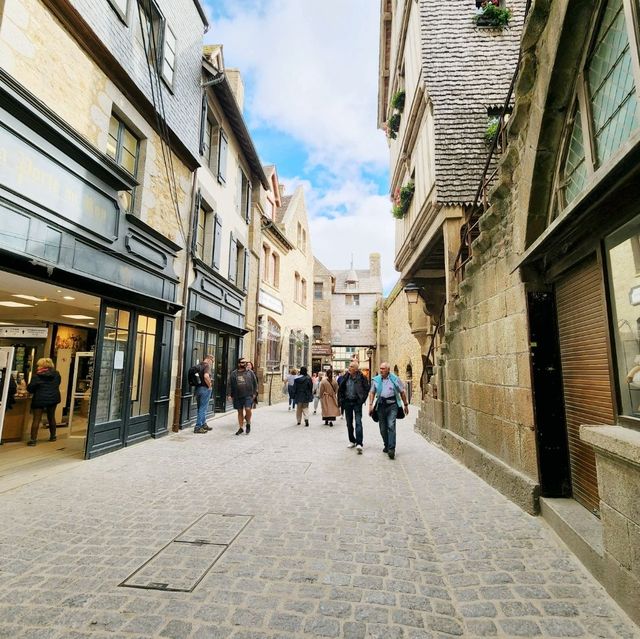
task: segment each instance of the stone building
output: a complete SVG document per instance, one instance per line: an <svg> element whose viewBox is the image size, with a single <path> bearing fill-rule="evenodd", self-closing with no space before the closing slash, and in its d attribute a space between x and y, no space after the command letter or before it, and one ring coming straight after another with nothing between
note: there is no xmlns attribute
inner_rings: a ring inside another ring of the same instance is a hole
<svg viewBox="0 0 640 639"><path fill-rule="evenodd" d="M421 307L409 304L406 296L403 291L404 286L400 280L385 299L380 299L377 310L376 332L377 336L377 361L389 363L392 372L399 376L406 384L409 401L418 404L422 398L422 379L423 362L426 358L421 349L421 343L418 337L422 333L427 316Z"/></svg>
<svg viewBox="0 0 640 639"><path fill-rule="evenodd" d="M312 369L314 373L332 366L332 348L331 344L332 334L332 297L335 287L335 276L318 259L314 257L313 300L313 324L312 353Z"/></svg>
<svg viewBox="0 0 640 639"><path fill-rule="evenodd" d="M269 404L284 399L282 392L282 380L290 367L311 366L311 341L313 321L313 306L311 294L314 267L309 228L303 189L299 187L291 196L284 196L284 186L279 183L276 168L268 165L265 170L270 189L261 188L255 196L256 204L256 214L251 231L251 242L252 250L259 253L259 287L257 291L255 345L254 357L262 396Z"/></svg>
<svg viewBox="0 0 640 639"><path fill-rule="evenodd" d="M372 253L369 257L369 269L355 270L352 263L350 270L331 270L332 275L336 279L331 301L333 366L334 370L345 370L355 355L359 360L361 370L368 374L370 361L371 368L375 368L377 338L375 325L377 305L382 295L382 286L379 253Z"/></svg>
<svg viewBox="0 0 640 639"><path fill-rule="evenodd" d="M513 75L518 53L525 0L508 1L510 14L508 28L488 24L474 0L451 0L434 5L430 0L381 0L381 15L378 110L379 125L386 131L390 150L390 191L392 195L396 238L395 267L404 283L411 283L421 294L429 320L424 322L424 330L415 333L424 354L431 358L424 371L429 378L434 363L431 337L441 324L455 289L453 262L460 246L460 228L476 196L495 122Z"/></svg>
<svg viewBox="0 0 640 639"><path fill-rule="evenodd" d="M254 206L252 192L259 187L268 188L269 184L243 118L243 85L239 71L225 68L221 45L205 46L202 62L202 83L204 88L201 113L200 168L198 172L190 247L191 267L188 271L188 295L186 299L181 345L184 349L182 364L181 426L194 423L197 407L187 380L187 371L191 365L202 360L207 353L214 354L214 392L211 399L210 412L229 409L227 382L239 356L245 351L251 353L251 344L243 345L243 336L247 330L247 297L256 298L250 287L250 271L258 258L250 252L249 232Z"/></svg>
<svg viewBox="0 0 640 639"><path fill-rule="evenodd" d="M0 319L17 333L26 325L30 339L3 338L0 347L13 350L13 373L28 377L37 358L51 355L63 377L60 419L67 426L58 433L87 457L99 455L143 439L164 434L180 410L174 398L179 339L174 338L176 318L183 301L182 285L192 207L193 177L199 161L199 114L201 105L201 40L207 21L199 0L159 0L147 4L116 0L100 3L84 0L8 0L0 5L0 84L2 119L0 150L0 261L3 303ZM5 429L2 440L25 437L23 420L9 438ZM9 302L15 294L28 295L19 302ZM22 405L28 415L27 397Z"/></svg>
<svg viewBox="0 0 640 639"><path fill-rule="evenodd" d="M469 248L455 299L451 301L436 368L438 396L425 399L417 425L424 433L528 511L542 514L635 621L640 621L640 466L638 290L640 218L638 173L640 164L640 62L637 6L630 0L600 0L588 4L572 0L538 0L532 5L522 40L522 54L506 141L488 209L480 208L478 235Z"/></svg>

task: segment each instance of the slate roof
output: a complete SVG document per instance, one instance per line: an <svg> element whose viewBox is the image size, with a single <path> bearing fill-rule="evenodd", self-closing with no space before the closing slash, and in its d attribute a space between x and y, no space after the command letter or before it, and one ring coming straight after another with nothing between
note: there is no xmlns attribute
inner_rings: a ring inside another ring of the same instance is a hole
<svg viewBox="0 0 640 639"><path fill-rule="evenodd" d="M507 0L506 5L513 11L509 28L502 30L477 28L473 20L476 9L474 0L447 0L443 2L420 0L420 10L422 41L422 59L426 90L433 104L435 139L436 201L446 204L471 204L475 198L488 152L484 137L488 121L487 108L497 105L503 106L516 66L525 11L526 0Z"/></svg>
<svg viewBox="0 0 640 639"><path fill-rule="evenodd" d="M358 284L356 288L351 288L347 289L345 283L352 272L351 268L346 270L331 270L331 274L335 277L335 293L372 294L370 293L382 294L382 284L380 276L372 276L369 270L355 270L358 280Z"/></svg>
<svg viewBox="0 0 640 639"><path fill-rule="evenodd" d="M281 224L286 213L288 207L293 197L292 195L288 196L281 197L281 206L277 207L275 215L275 219L276 223Z"/></svg>

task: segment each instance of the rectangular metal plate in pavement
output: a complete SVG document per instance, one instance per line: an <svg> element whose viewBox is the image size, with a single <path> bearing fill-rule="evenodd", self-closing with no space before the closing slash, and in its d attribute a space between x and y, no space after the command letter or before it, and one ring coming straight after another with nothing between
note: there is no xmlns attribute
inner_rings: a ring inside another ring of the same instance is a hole
<svg viewBox="0 0 640 639"><path fill-rule="evenodd" d="M216 544L229 545L251 520L251 516L243 515L238 515L216 514L209 513L204 515L185 531L175 539L176 542L187 543Z"/></svg>
<svg viewBox="0 0 640 639"><path fill-rule="evenodd" d="M121 586L169 591L176 591L191 592L196 586L226 549L226 545L184 543L178 543L174 541L164 548L122 583Z"/></svg>

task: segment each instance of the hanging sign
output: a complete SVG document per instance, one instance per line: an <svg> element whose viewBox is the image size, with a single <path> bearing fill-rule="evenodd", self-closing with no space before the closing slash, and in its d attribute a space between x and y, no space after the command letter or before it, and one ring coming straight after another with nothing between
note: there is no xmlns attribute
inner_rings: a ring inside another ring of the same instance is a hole
<svg viewBox="0 0 640 639"><path fill-rule="evenodd" d="M0 327L0 337L7 338L31 338L46 339L48 336L48 327L40 327L26 326L22 327L18 326L12 326L10 327Z"/></svg>

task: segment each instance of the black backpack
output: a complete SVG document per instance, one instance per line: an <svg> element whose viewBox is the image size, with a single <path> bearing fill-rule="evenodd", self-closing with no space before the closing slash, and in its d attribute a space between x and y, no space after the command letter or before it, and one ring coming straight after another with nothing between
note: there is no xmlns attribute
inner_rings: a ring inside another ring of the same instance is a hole
<svg viewBox="0 0 640 639"><path fill-rule="evenodd" d="M202 378L202 367L199 365L194 365L189 369L187 374L189 386L198 386L202 385L204 381Z"/></svg>

